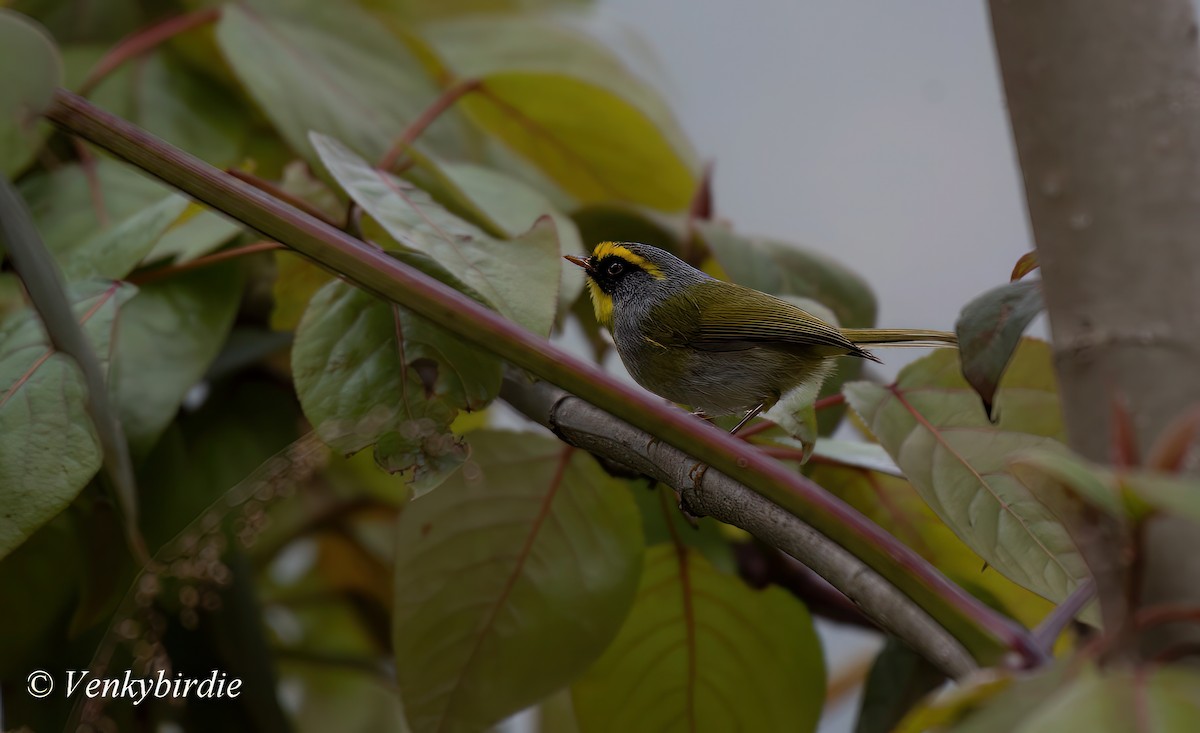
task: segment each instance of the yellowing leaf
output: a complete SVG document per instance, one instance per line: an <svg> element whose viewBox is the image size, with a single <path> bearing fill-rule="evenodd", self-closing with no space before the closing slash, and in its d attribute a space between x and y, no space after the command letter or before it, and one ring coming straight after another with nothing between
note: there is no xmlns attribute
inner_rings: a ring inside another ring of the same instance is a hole
<svg viewBox="0 0 1200 733"><path fill-rule="evenodd" d="M587 37L551 20L487 16L437 23L421 29L421 38L441 63L443 75L482 81L481 89L464 97L460 104L467 116L533 164L581 202L628 201L672 212L686 208L697 184L695 157L668 108L656 94L612 54Z"/></svg>

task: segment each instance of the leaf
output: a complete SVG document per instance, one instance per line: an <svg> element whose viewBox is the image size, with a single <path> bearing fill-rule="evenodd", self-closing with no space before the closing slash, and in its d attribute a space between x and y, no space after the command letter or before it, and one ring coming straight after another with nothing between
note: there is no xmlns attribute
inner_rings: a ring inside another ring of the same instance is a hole
<svg viewBox="0 0 1200 733"><path fill-rule="evenodd" d="M335 449L349 455L374 444L377 463L389 471L412 470L417 491L430 488L466 459L465 447L448 430L458 410L479 410L498 394L502 373L498 359L401 307L389 304L337 280L323 287L311 301L297 330L292 359L295 387L305 414L324 440Z"/></svg>
<svg viewBox="0 0 1200 733"><path fill-rule="evenodd" d="M139 485L169 487L165 490L143 492L143 520L148 544L154 552L188 528L201 532L235 528L235 519L245 516L230 491L244 481L253 483L264 480L259 474L283 476L289 489L293 483L286 469L271 470L275 461L282 461L285 456L274 457L296 439L301 417L290 389L270 379L249 377L245 379L215 384L209 398L196 409L181 412L162 435L138 469Z"/></svg>
<svg viewBox="0 0 1200 733"><path fill-rule="evenodd" d="M820 464L814 459L808 471L810 478L824 489L853 507L925 558L957 584L986 603L1030 627L1039 623L1052 608L1052 604L985 565L984 560L962 541L929 507L909 482L900 477L849 466ZM817 453L830 440L823 439L817 442Z"/></svg>
<svg viewBox="0 0 1200 733"><path fill-rule="evenodd" d="M224 5L215 35L222 52L250 94L287 142L310 162L317 159L308 138L310 131L331 135L372 160L378 160L402 132L439 94L410 52L377 21L353 4L332 4L317 0L251 0ZM438 149L457 153L465 144L461 125L451 115L441 118L421 138Z"/></svg>
<svg viewBox="0 0 1200 733"><path fill-rule="evenodd" d="M14 0L7 4L17 11L33 17L46 26L60 43L73 43L83 41L115 41L137 29L144 22L138 0L109 0L98 4L91 0Z"/></svg>
<svg viewBox="0 0 1200 733"><path fill-rule="evenodd" d="M870 470L895 477L904 478L902 473L883 447L876 443L868 443L857 440L845 440L833 438L823 438L816 443L813 453L813 457L824 463L831 462L851 467ZM786 439L778 442L787 444Z"/></svg>
<svg viewBox="0 0 1200 733"><path fill-rule="evenodd" d="M5 633L0 635L0 679L15 679L26 675L50 657L61 655L66 641L64 633L65 620L78 603L79 582L85 558L79 524L70 513L61 513L35 532L22 544L0 561L0 592L9 597L19 593L28 593L26 602L9 606L5 611Z"/></svg>
<svg viewBox="0 0 1200 733"><path fill-rule="evenodd" d="M471 120L525 158L582 202L625 201L667 211L686 209L697 184L695 155L666 104L607 49L549 17L480 16L430 24L420 29L423 55L438 58L437 74L451 78L481 80L481 89L464 97L459 104Z"/></svg>
<svg viewBox="0 0 1200 733"><path fill-rule="evenodd" d="M322 287L334 278L332 274L295 252L287 249L273 252L276 276L272 286L273 305L270 317L270 325L272 329L280 331L292 331L297 327L312 297Z"/></svg>
<svg viewBox="0 0 1200 733"><path fill-rule="evenodd" d="M856 274L823 255L775 240L742 236L717 223L697 221L695 225L698 234L721 266L733 281L748 287L781 296L794 296L815 300L831 310L842 327L871 327L875 322L877 307L875 297L867 284Z"/></svg>
<svg viewBox="0 0 1200 733"><path fill-rule="evenodd" d="M889 637L884 648L876 658L865 684L859 715L855 728L855 733L890 733L915 703L947 679L937 668L893 637Z"/></svg>
<svg viewBox="0 0 1200 733"><path fill-rule="evenodd" d="M601 241L631 241L652 245L677 254L680 250L680 236L663 216L654 216L651 212L628 205L609 203L602 203L584 206L572 211L571 216L579 230L585 249L589 253Z"/></svg>
<svg viewBox="0 0 1200 733"><path fill-rule="evenodd" d="M1012 457L1009 461L1010 469L1028 485L1044 487L1041 491L1049 491L1062 486L1087 503L1119 518L1129 517L1139 520L1158 510L1200 522L1200 484L1194 477L1152 471L1123 469L1118 471L1086 461L1073 454L1033 450Z"/></svg>
<svg viewBox="0 0 1200 733"><path fill-rule="evenodd" d="M199 382L218 353L230 330L241 299L243 275L236 262L181 273L169 279L145 284L138 294L124 306L115 339L114 365L110 375L110 384L125 432L134 453L145 455L171 421L188 391Z"/></svg>
<svg viewBox="0 0 1200 733"><path fill-rule="evenodd" d="M811 381L794 388L785 394L762 416L777 425L799 445L804 454L801 463L807 461L814 449L819 433L818 417L814 404L825 383ZM810 299L791 296L781 296L785 300L790 302L829 324L837 326L838 322L833 313L821 303Z"/></svg>
<svg viewBox="0 0 1200 733"><path fill-rule="evenodd" d="M347 193L403 247L427 255L483 297L502 314L540 335L548 334L553 322L560 274L559 247L553 223L542 218L521 238L512 242L497 240L475 226L451 214L434 202L428 194L409 183L374 169L336 140L315 134L312 139L324 165Z"/></svg>
<svg viewBox="0 0 1200 733"><path fill-rule="evenodd" d="M412 502L402 513L397 533L394 637L397 681L412 730L479 731L548 695L585 669L613 639L633 600L640 571L643 546L637 511L625 485L604 473L591 457L548 438L522 433L475 432L472 462L436 492Z"/></svg>
<svg viewBox="0 0 1200 733"><path fill-rule="evenodd" d="M641 514L646 547L677 540L696 550L717 569L723 572L737 574L737 561L729 541L723 533L724 525L714 520L691 524L679 507L679 498L672 489L662 484L638 481L632 483L634 499Z"/></svg>
<svg viewBox="0 0 1200 733"><path fill-rule="evenodd" d="M1010 277L1010 281L1013 282L1020 280L1028 274L1039 267L1039 261L1037 251L1035 250L1022 255L1015 264Z"/></svg>
<svg viewBox="0 0 1200 733"><path fill-rule="evenodd" d="M20 14L0 8L0 68L10 70L0 88L0 174L14 178L30 163L49 133L49 126L39 119L51 102L55 89L63 83L63 64L53 40L46 30Z"/></svg>
<svg viewBox="0 0 1200 733"><path fill-rule="evenodd" d="M159 239L183 213L188 205L186 198L172 196L161 200L113 226L83 240L52 250L67 280L73 281L91 278L120 279L126 277L151 250Z"/></svg>
<svg viewBox="0 0 1200 733"><path fill-rule="evenodd" d="M239 97L208 74L188 67L166 52L159 51L130 59L101 82L89 96L95 104L135 124L167 142L219 168L227 168L239 163L252 123L250 111Z"/></svg>
<svg viewBox="0 0 1200 733"><path fill-rule="evenodd" d="M955 326L961 352L963 374L982 399L987 413L992 415L992 403L997 386L1012 355L1029 323L1044 307L1040 280L1009 283L993 289L974 299L964 307Z"/></svg>
<svg viewBox="0 0 1200 733"><path fill-rule="evenodd" d="M86 392L82 374L72 359L51 349L44 335L40 321L32 309L23 309L0 320L0 558L5 556L70 503L101 466L100 444L93 423L85 408ZM133 294L133 288L115 283L88 283L79 285L72 302L74 309L103 366L109 359L111 328L119 306Z"/></svg>
<svg viewBox="0 0 1200 733"><path fill-rule="evenodd" d="M417 159L437 178L445 193L452 200L446 205L461 208L463 216L488 231L508 239L518 238L531 229L542 216L552 218L559 241L559 254L586 255L578 230L573 222L538 191L517 179L492 169L467 163L451 163L417 155ZM560 307L564 308L578 298L584 286L583 278L563 267L561 258L558 262L560 272L559 297Z"/></svg>
<svg viewBox="0 0 1200 733"><path fill-rule="evenodd" d="M702 730L789 731L815 731L824 695L824 668L821 650L808 612L797 600L778 588L754 591L735 577L715 571L696 551L660 544L648 550L639 591L632 610L618 636L598 662L573 685L573 698L581 732L618 731L625 733Z"/></svg>
<svg viewBox="0 0 1200 733"><path fill-rule="evenodd" d="M1114 665L1101 672L1090 667L1061 681L1064 674L1055 670L1028 678L997 695L952 728L957 733L1008 733L1015 730L1027 733L1183 733L1193 731L1200 708L1200 674L1187 667L1154 666L1141 669Z"/></svg>
<svg viewBox="0 0 1200 733"><path fill-rule="evenodd" d="M186 199L133 169L101 156L90 173L79 165L64 166L48 173L32 176L22 181L20 192L28 204L37 227L47 247L62 259L82 248L91 239L99 240L106 231L125 225L156 206L172 207L168 200L186 203ZM193 205L160 238L144 259L150 261L184 251L191 258L215 249L241 231L240 227L209 211Z"/></svg>
<svg viewBox="0 0 1200 733"><path fill-rule="evenodd" d="M1034 493L1006 468L1006 459L1015 452L1035 448L1061 450L1062 423L1048 345L1026 340L1017 351L997 395L999 419L993 426L976 407L976 397L961 376L955 351L938 351L903 369L893 389L861 381L845 386L846 398L935 513L989 565L1017 583L1050 600L1061 602L1086 576L1084 564L1062 524Z"/></svg>

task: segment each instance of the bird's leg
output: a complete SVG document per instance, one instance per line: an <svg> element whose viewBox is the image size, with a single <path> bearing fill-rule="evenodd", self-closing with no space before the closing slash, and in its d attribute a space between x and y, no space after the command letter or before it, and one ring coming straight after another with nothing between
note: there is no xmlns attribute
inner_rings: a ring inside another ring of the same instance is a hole
<svg viewBox="0 0 1200 733"><path fill-rule="evenodd" d="M766 407L766 403L761 403L749 410L739 423L737 423L730 432L730 435L734 435L762 411Z"/></svg>

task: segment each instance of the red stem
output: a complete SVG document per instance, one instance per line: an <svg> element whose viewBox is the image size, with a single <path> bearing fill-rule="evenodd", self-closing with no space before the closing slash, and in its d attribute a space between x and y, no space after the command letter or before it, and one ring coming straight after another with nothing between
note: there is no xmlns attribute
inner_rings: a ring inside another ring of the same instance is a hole
<svg viewBox="0 0 1200 733"><path fill-rule="evenodd" d="M448 88L405 129L379 161L378 166L381 170L392 170L400 156L433 122L462 97L480 87L481 82L477 79L467 79L458 82Z"/></svg>
<svg viewBox="0 0 1200 733"><path fill-rule="evenodd" d="M218 6L172 17L134 32L117 43L93 66L84 82L79 87L79 94L87 95L105 78L117 68L128 60L152 50L163 43L182 33L214 22L219 19L221 10Z"/></svg>
<svg viewBox="0 0 1200 733"><path fill-rule="evenodd" d="M271 241L262 241L221 251L180 264L168 266L135 274L129 277L127 281L137 285L141 285L160 280L185 272L209 266L232 259L252 254L284 248L281 244Z"/></svg>

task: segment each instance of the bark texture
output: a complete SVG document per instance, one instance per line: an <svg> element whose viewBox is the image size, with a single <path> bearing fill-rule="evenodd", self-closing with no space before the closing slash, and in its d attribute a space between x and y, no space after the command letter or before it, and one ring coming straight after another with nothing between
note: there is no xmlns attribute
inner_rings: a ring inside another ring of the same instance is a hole
<svg viewBox="0 0 1200 733"><path fill-rule="evenodd" d="M1073 448L1094 461L1110 459L1112 401L1126 399L1143 456L1170 420L1200 401L1200 59L1194 10L1189 0L989 0L993 31L1043 279L1069 436ZM1146 528L1142 568L1135 572L1119 557L1109 558L1134 584L1134 606L1167 603L1200 603L1200 556L1195 525L1173 520L1157 520ZM1148 642L1152 648L1196 640L1196 627L1176 626ZM1112 590L1111 581L1097 575L1102 600Z"/></svg>

